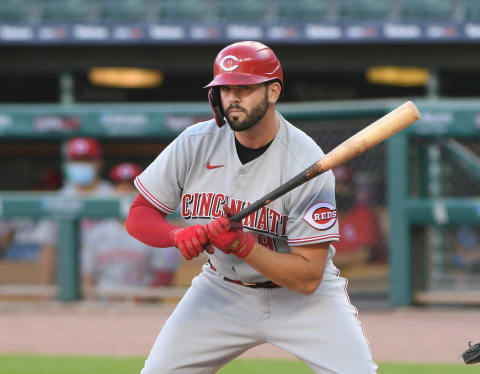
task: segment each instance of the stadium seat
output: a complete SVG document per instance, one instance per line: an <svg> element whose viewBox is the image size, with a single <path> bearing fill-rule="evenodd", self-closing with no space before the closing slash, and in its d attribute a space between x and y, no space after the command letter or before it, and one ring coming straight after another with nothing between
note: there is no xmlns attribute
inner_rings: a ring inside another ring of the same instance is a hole
<svg viewBox="0 0 480 374"><path fill-rule="evenodd" d="M270 4L268 0L248 0L238 1L220 0L219 2L221 19L226 22L240 22L244 23L261 22L276 21L276 6L274 1Z"/></svg>
<svg viewBox="0 0 480 374"><path fill-rule="evenodd" d="M381 21L390 18L393 2L386 0L339 0L338 13L339 11L340 18L349 21L372 21L376 20Z"/></svg>
<svg viewBox="0 0 480 374"><path fill-rule="evenodd" d="M466 0L465 10L465 14L464 18L468 21L472 21L479 22L480 20L480 1L476 0Z"/></svg>
<svg viewBox="0 0 480 374"><path fill-rule="evenodd" d="M162 7L161 18L170 21L182 22L180 21L194 22L217 21L219 9L216 0L184 0L180 1L176 0L162 0Z"/></svg>
<svg viewBox="0 0 480 374"><path fill-rule="evenodd" d="M277 3L279 16L281 20L291 22L320 22L333 19L332 15L335 8L331 6L332 2L328 0L299 0L295 1L287 0L280 0L275 2Z"/></svg>
<svg viewBox="0 0 480 374"><path fill-rule="evenodd" d="M44 5L43 12L43 19L45 22L60 23L71 23L86 22L90 23L99 21L101 17L101 6L95 0L47 0Z"/></svg>
<svg viewBox="0 0 480 374"><path fill-rule="evenodd" d="M157 0L103 0L104 4L104 21L108 23L124 22L139 23L155 21L160 17L161 2Z"/></svg>
<svg viewBox="0 0 480 374"><path fill-rule="evenodd" d="M0 23L36 23L41 20L42 12L41 10L42 8L38 2L34 2L30 0L0 0Z"/></svg>
<svg viewBox="0 0 480 374"><path fill-rule="evenodd" d="M401 18L405 20L426 21L434 21L449 20L453 19L455 8L455 0L403 0L401 11Z"/></svg>

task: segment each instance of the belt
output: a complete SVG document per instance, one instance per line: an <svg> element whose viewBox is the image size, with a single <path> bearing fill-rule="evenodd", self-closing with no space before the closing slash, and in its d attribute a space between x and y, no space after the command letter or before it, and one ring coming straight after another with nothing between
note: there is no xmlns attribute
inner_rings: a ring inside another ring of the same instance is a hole
<svg viewBox="0 0 480 374"><path fill-rule="evenodd" d="M230 279L226 277L223 277L223 280L241 285L246 287L253 288L280 288L281 286L271 281L264 282L258 283L248 283L240 281Z"/></svg>
<svg viewBox="0 0 480 374"><path fill-rule="evenodd" d="M237 280L233 280L223 276L223 280L226 281L238 284L246 287L253 288L281 288L281 286L271 281L256 283L250 283L244 282ZM216 271L216 269L208 258L208 263L211 268L215 271Z"/></svg>

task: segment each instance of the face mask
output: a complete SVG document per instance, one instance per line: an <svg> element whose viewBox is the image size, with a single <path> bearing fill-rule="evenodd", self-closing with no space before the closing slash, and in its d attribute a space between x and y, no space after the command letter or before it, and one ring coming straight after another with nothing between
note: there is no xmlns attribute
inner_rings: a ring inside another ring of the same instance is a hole
<svg viewBox="0 0 480 374"><path fill-rule="evenodd" d="M96 170L94 166L90 164L84 163L71 163L66 165L66 176L68 181L76 185L83 186L87 186L93 183L96 177Z"/></svg>

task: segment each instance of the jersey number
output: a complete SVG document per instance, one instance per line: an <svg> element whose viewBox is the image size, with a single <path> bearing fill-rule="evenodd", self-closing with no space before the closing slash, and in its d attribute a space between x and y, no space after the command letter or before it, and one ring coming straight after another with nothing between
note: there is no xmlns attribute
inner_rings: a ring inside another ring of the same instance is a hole
<svg viewBox="0 0 480 374"><path fill-rule="evenodd" d="M276 251L275 243L273 239L270 237L269 237L262 235L258 235L257 239L258 243L271 250L272 251Z"/></svg>

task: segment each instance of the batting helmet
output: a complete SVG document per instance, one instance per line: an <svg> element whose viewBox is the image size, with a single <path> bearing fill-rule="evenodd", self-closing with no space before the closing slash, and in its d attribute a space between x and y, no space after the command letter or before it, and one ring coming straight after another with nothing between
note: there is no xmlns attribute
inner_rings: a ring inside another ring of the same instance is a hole
<svg viewBox="0 0 480 374"><path fill-rule="evenodd" d="M136 164L130 163L122 163L113 167L110 173L110 178L113 182L126 181L132 181L142 172L142 168Z"/></svg>
<svg viewBox="0 0 480 374"><path fill-rule="evenodd" d="M229 45L219 52L214 63L214 78L206 87L211 87L225 85L245 85L256 84L274 80L278 80L281 84L283 89L283 72L279 60L271 49L265 45L261 43L253 41L243 41Z"/></svg>
<svg viewBox="0 0 480 374"><path fill-rule="evenodd" d="M225 85L246 85L257 84L272 81L279 81L283 93L283 73L280 62L272 50L267 46L261 43L253 41L243 41L229 45L219 52L214 63L214 79L203 88L210 87L209 96L209 100L217 123L220 127L225 123L223 110L218 92L214 87Z"/></svg>

